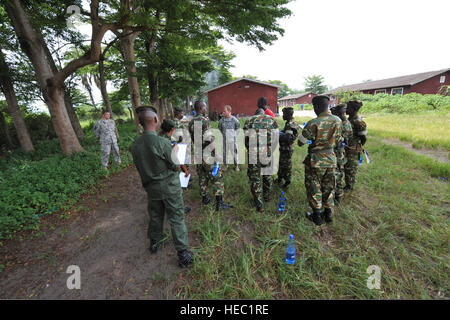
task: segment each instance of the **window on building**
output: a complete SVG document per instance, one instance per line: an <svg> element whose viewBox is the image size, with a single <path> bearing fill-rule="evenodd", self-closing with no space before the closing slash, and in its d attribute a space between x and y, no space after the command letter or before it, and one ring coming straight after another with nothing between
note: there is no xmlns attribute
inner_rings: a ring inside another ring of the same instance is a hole
<svg viewBox="0 0 450 320"><path fill-rule="evenodd" d="M403 87L399 87L401 88L392 88L391 91L391 95L395 95L399 94L402 95L403 93Z"/></svg>
<svg viewBox="0 0 450 320"><path fill-rule="evenodd" d="M385 93L386 93L386 89L382 89L378 90L375 90L374 94Z"/></svg>
<svg viewBox="0 0 450 320"><path fill-rule="evenodd" d="M445 81L446 76L445 78L445 76L441 76L440 79L440 83L444 83Z"/></svg>

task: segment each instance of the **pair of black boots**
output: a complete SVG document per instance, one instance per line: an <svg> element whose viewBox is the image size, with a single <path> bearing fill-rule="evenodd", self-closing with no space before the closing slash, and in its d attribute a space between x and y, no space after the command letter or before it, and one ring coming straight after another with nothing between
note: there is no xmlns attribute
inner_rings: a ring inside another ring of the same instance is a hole
<svg viewBox="0 0 450 320"><path fill-rule="evenodd" d="M311 215L308 211L306 215L307 219L313 222L318 226L322 225L324 221L327 223L331 223L332 221L332 209L330 208L326 208L323 210L317 209L313 209L313 213Z"/></svg>
<svg viewBox="0 0 450 320"><path fill-rule="evenodd" d="M229 209L234 207L230 204L224 203L222 199L222 196L216 196L216 211ZM202 203L206 205L210 203L211 200L209 196L205 196L203 197L202 198Z"/></svg>

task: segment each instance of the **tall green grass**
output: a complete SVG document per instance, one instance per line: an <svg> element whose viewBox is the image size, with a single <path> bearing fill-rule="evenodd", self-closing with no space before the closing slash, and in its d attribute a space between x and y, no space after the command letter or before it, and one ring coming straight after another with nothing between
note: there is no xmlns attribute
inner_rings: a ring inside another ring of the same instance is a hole
<svg viewBox="0 0 450 320"><path fill-rule="evenodd" d="M403 148L383 144L379 138L370 135L365 148L370 152L372 162L368 165L364 163L360 169L355 192L347 195L342 205L335 211L333 224L317 228L303 216L309 209L305 194L303 160L306 154L306 148L296 148L293 158L293 182L286 195L287 200L286 213L277 212L277 200L281 191L278 186L274 187L274 200L267 204L265 214L257 213L251 205L252 199L245 170L238 172L230 170L225 173L225 200L233 203L235 207L231 210L216 213L211 206L203 207L199 219L194 222L194 231L201 238L195 262L178 288L178 297L196 299L290 299L294 298L307 299L382 299L415 298L424 299L449 297L448 211L450 200L448 183L432 177L417 155L405 153ZM370 290L366 284L369 275L366 270L371 264L381 267L381 290ZM295 265L285 264L285 249L291 232L294 236L297 251ZM186 196L200 202L199 192L196 185L194 189Z"/></svg>

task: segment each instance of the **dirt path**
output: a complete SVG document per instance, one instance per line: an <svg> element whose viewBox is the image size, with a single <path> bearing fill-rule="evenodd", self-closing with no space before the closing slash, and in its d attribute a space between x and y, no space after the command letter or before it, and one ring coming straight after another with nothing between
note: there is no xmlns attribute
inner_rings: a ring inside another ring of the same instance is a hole
<svg viewBox="0 0 450 320"><path fill-rule="evenodd" d="M391 139L385 138L381 140L384 143L403 147L412 152L416 154L423 155L425 155L443 163L450 163L450 160L448 156L448 151L440 149L417 149L413 147L411 143L404 142L396 139Z"/></svg>
<svg viewBox="0 0 450 320"><path fill-rule="evenodd" d="M46 217L42 222L41 231L46 235L30 240L30 232L24 232L25 240L4 241L0 249L0 264L5 266L0 275L0 299L25 299L29 298L38 299L169 299L174 298L173 288L177 279L182 277L183 269L178 267L176 252L170 238L164 245L163 250L152 256L148 250L147 229L148 221L146 192L142 189L138 174L134 167L130 167L103 181L95 193L85 195L63 219L61 213ZM78 265L81 271L81 290L68 290L66 283L69 276L66 272L69 265ZM188 230L191 222L195 218L198 205L191 203L185 203L193 209L187 216ZM196 244L196 236L190 233L189 239L191 246ZM169 230L166 221L165 230Z"/></svg>

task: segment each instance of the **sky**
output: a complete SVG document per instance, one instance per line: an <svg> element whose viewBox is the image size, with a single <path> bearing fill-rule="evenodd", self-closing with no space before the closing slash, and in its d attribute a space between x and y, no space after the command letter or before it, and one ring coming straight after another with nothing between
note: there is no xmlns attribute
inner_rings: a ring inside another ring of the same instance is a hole
<svg viewBox="0 0 450 320"><path fill-rule="evenodd" d="M297 0L286 5L292 12L291 17L278 21L285 30L285 34L262 52L255 47L236 42L230 43L221 41L226 50L232 51L238 56L231 61L234 66L231 70L233 76L252 75L256 76L261 80L280 80L293 89L304 89L304 78L314 74L323 76L325 84L334 88L347 84L361 83L365 80L376 80L417 73L450 68L450 0Z"/></svg>

